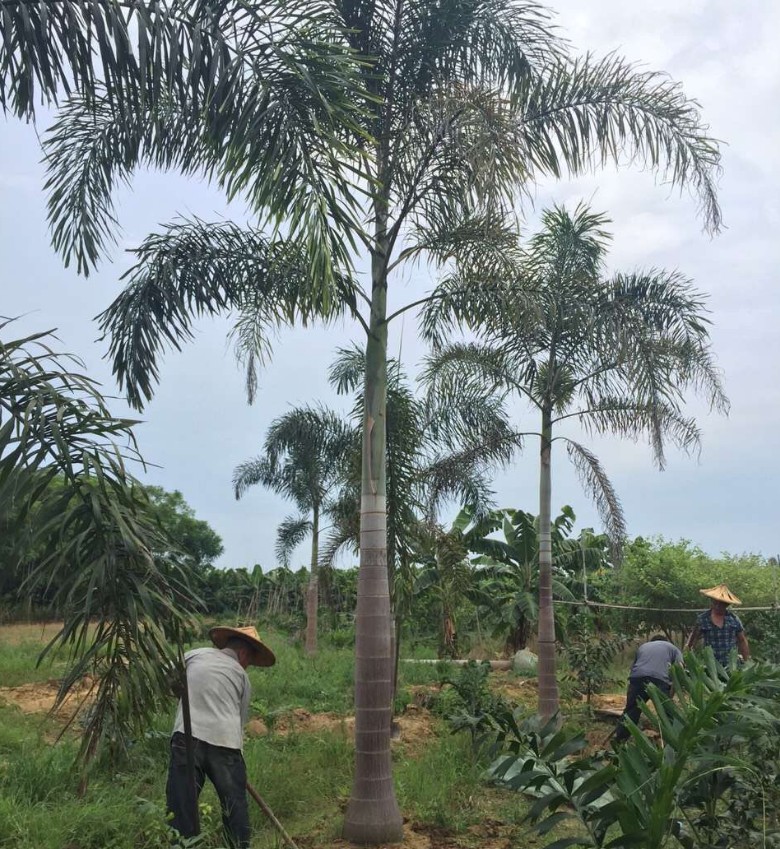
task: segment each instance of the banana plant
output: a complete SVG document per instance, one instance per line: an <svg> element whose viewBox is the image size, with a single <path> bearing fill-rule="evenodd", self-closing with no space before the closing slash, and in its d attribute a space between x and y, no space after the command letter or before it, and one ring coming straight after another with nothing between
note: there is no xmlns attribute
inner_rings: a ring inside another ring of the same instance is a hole
<svg viewBox="0 0 780 849"><path fill-rule="evenodd" d="M525 647L538 621L539 573L539 518L521 510L504 509L493 512L489 521L483 524L479 530L488 532L481 535L471 532L468 543L471 551L480 555L474 561L479 582L473 594L474 600L497 612L499 617L494 636L504 636L506 653L512 654ZM564 505L560 514L551 524L553 567L552 589L554 597L570 601L574 598L568 586L568 572L562 567L569 564L576 541L568 538L576 518L571 508ZM504 538L500 539L487 535L501 529ZM559 608L555 611L561 621L564 614Z"/></svg>

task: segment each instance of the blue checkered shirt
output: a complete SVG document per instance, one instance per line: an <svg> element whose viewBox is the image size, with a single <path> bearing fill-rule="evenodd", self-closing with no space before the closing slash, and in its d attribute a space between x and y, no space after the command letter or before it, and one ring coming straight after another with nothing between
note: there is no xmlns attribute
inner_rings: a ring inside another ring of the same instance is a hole
<svg viewBox="0 0 780 849"><path fill-rule="evenodd" d="M723 627L717 627L712 621L709 609L699 614L697 618L697 622L704 644L712 649L716 659L724 666L728 665L730 652L737 647L737 635L744 630L742 623L736 615L729 611L725 613Z"/></svg>

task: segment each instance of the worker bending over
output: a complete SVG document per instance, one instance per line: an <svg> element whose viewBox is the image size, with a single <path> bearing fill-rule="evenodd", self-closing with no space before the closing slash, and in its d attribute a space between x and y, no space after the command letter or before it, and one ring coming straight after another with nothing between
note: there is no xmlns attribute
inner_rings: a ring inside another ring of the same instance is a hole
<svg viewBox="0 0 780 849"><path fill-rule="evenodd" d="M657 635L638 647L636 657L629 675L626 706L615 734L615 740L619 742L626 740L630 733L625 724L626 717L630 719L634 724L638 724L641 712L640 702L648 700L648 686L654 685L667 696L671 695L672 683L670 668L673 663L682 664L683 658L680 649L661 635Z"/></svg>

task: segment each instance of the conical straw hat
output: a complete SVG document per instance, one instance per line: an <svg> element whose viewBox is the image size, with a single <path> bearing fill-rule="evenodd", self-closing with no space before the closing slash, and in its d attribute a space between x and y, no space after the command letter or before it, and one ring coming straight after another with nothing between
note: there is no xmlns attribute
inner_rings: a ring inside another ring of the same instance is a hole
<svg viewBox="0 0 780 849"><path fill-rule="evenodd" d="M276 658L271 649L262 642L255 627L251 626L241 627L217 626L209 629L209 635L216 648L224 648L230 638L237 637L246 642L253 650L252 659L250 665L265 667L274 665Z"/></svg>
<svg viewBox="0 0 780 849"><path fill-rule="evenodd" d="M700 593L708 597L722 602L726 604L733 604L740 605L742 604L741 600L730 591L726 584L720 584L714 587L706 589L701 589Z"/></svg>

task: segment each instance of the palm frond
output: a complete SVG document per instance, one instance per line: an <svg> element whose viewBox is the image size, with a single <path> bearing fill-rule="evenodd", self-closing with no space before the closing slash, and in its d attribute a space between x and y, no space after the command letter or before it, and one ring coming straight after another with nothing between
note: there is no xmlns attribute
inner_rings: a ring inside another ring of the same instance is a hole
<svg viewBox="0 0 780 849"><path fill-rule="evenodd" d="M226 222L211 224L196 219L168 225L163 232L150 235L134 252L139 262L125 274L126 288L99 318L101 328L110 338L109 353L118 382L125 389L130 403L139 408L152 397L153 387L159 377L159 358L167 345L177 350L192 337L191 325L194 317L235 309L251 320L251 334L240 321L237 340L239 354L246 360L250 350L255 358L263 356L268 341L260 331L298 320L330 319L347 307L347 301L355 299L350 279L336 275L333 288L310 287L311 267L295 242L270 241L260 232Z"/></svg>
<svg viewBox="0 0 780 849"><path fill-rule="evenodd" d="M615 559L619 561L623 543L626 535L626 526L621 504L612 484L596 456L582 445L570 439L566 439L567 451L584 487L593 499L608 535Z"/></svg>
<svg viewBox="0 0 780 849"><path fill-rule="evenodd" d="M701 432L694 419L683 416L675 406L657 401L645 402L625 396L617 397L601 396L599 405L584 410L571 413L589 433L602 433L609 432L635 440L644 435L648 436L655 460L661 470L665 467L664 445L667 439L688 454L700 449Z"/></svg>
<svg viewBox="0 0 780 849"><path fill-rule="evenodd" d="M216 181L229 198L244 195L254 210L275 227L285 221L290 238L297 238L311 265L313 279L327 284L335 267L347 267L353 231L360 229L354 216L357 201L351 172L342 165L351 161L352 153L342 140L351 128L359 132L353 59L336 42L309 32L310 23L299 37L279 38L279 24L266 27L263 43L252 43L230 66L230 72L210 82L207 92L182 100L162 89L155 98L143 99L118 113L109 91L98 85L89 98L72 97L43 142L48 162L49 213L54 244L67 263L75 255L80 272L87 274L118 233L112 198L117 185L126 181L141 164L199 174Z"/></svg>
<svg viewBox="0 0 780 849"><path fill-rule="evenodd" d="M45 591L65 622L41 656L63 648L71 661L60 687L56 703L60 705L78 683L88 676L92 679L92 703L79 754L90 761L101 743L112 739L121 747L135 733L141 733L161 706L170 684L170 667L177 663L176 647L185 639L191 613L198 602L187 586L185 575L176 558L177 546L161 529L144 493L126 469L126 459L139 459L130 421L112 417L96 383L78 373L78 360L55 350L51 333L37 333L25 338L0 340L0 502L14 504L17 520L29 520L29 540L37 559L25 578L24 592ZM12 322L0 322L0 332L5 336Z"/></svg>
<svg viewBox="0 0 780 849"><path fill-rule="evenodd" d="M163 89L180 99L191 97L206 79L214 80L220 77L230 57L221 27L209 27L206 22L218 9L205 1L194 6L176 2L164 4L154 1L142 7L106 0L91 0L42 5L28 0L4 0L0 47L0 107L30 120L35 116L36 103L49 104L76 90L89 98L99 84L104 84L111 93L111 99L120 112L146 98L154 99Z"/></svg>
<svg viewBox="0 0 780 849"><path fill-rule="evenodd" d="M297 546L312 532L313 526L311 520L305 516L287 516L279 525L277 529L277 536L275 548L275 554L278 560L285 566L289 566L290 557Z"/></svg>
<svg viewBox="0 0 780 849"><path fill-rule="evenodd" d="M409 98L427 97L439 86L467 81L489 81L500 90L510 90L534 69L564 53L563 43L557 38L549 9L534 2L513 2L507 0L449 0L434 4L420 0L406 3L403 24L397 46L397 77L408 90Z"/></svg>
<svg viewBox="0 0 780 849"><path fill-rule="evenodd" d="M233 475L233 486L235 498L239 501L249 487L261 484L266 485L267 481L271 479L272 475L271 465L265 457L259 457L244 462L236 466Z"/></svg>
<svg viewBox="0 0 780 849"><path fill-rule="evenodd" d="M662 180L680 188L690 185L699 200L706 228L717 233L721 226L721 213L717 198L717 179L720 172L720 154L717 142L708 136L708 128L702 121L698 104L686 98L680 86L661 73L638 71L622 58L612 55L598 61L591 56L571 62L560 62L547 67L538 76L530 78L516 90L517 115L522 155L532 172L560 177L567 172L576 174L612 162L634 161L658 171Z"/></svg>

